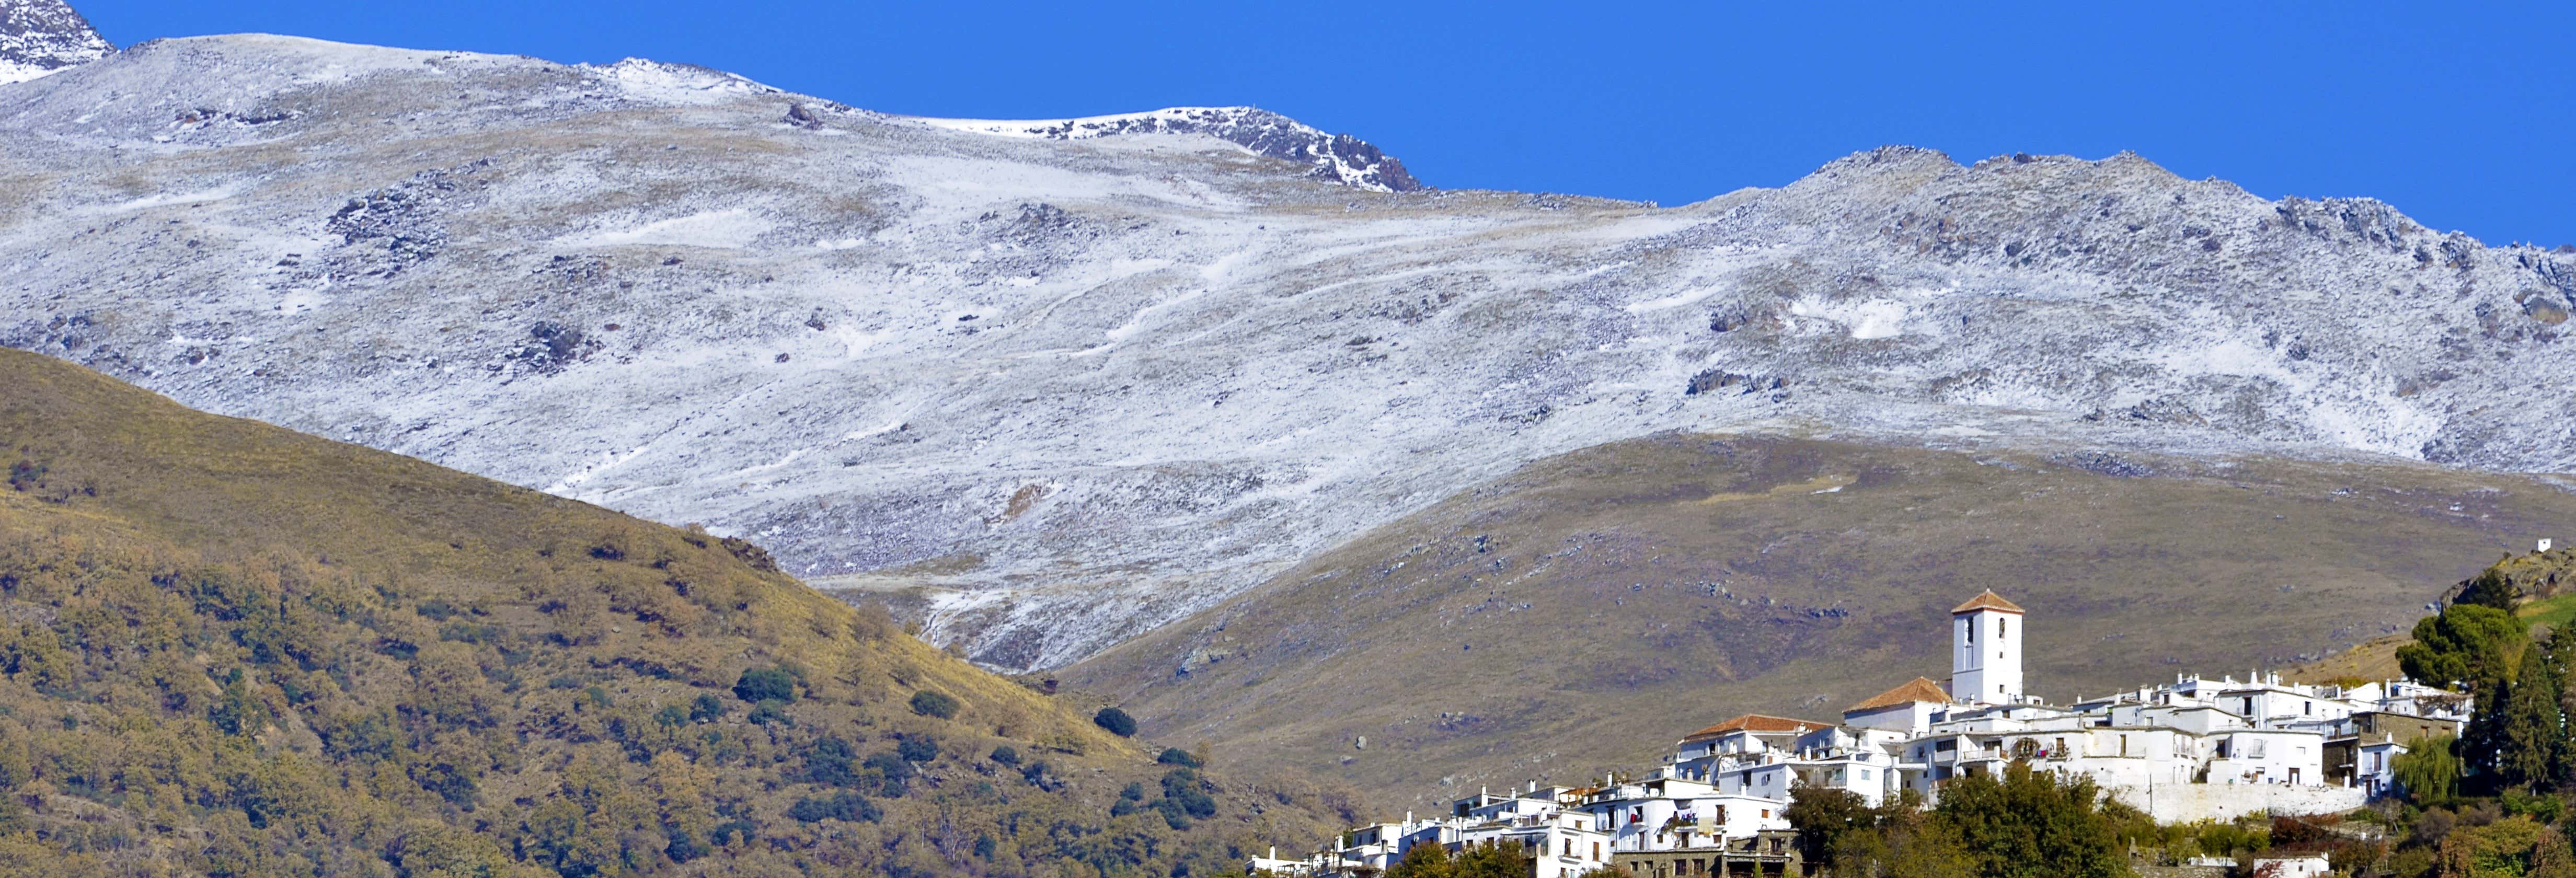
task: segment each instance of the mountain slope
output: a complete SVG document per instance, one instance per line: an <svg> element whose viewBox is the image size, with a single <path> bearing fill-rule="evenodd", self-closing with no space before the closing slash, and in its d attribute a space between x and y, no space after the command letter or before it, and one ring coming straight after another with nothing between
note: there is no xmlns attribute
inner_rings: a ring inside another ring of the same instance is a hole
<svg viewBox="0 0 2576 878"><path fill-rule="evenodd" d="M0 0L0 84L20 82L48 75L68 67L103 57L114 49L86 20L62 0Z"/></svg>
<svg viewBox="0 0 2576 878"><path fill-rule="evenodd" d="M1829 441L1678 434L1595 448L1535 463L1297 565L1268 583L1069 668L1067 679L1120 696L1159 735L1207 740L1265 764L1341 777L1392 803L1426 804L1481 788L1644 768L1690 731L1747 712L1833 720L1843 708L1918 675L1946 679L1947 609L1990 586L2027 609L2029 691L2061 703L2187 672L2232 673L2311 660L2407 627L2462 573L2576 521L2576 494L2550 481L2385 463L2325 465L2289 460L1941 451Z"/></svg>
<svg viewBox="0 0 2576 878"><path fill-rule="evenodd" d="M1839 160L1792 184L1678 207L1492 192L1375 192L1312 177L1319 164L1258 156L1220 132L1170 133L1161 122L1012 137L854 110L702 69L634 61L603 67L241 36L157 42L0 92L0 343L80 362L207 409L306 430L721 534L754 537L818 586L913 593L928 636L1002 668L1056 668L1259 583L1376 527L1551 455L1673 430L1759 429L1899 442L1960 441L2045 455L2104 450L2345 460L2375 455L2485 469L2551 471L2576 465L2576 413L2545 377L2576 367L2559 336L2576 286L2576 256L2438 233L2370 200L2264 201L2222 181L2184 181L2140 158L2005 157L1964 166L1932 151L1888 147Z"/></svg>
<svg viewBox="0 0 2576 878"><path fill-rule="evenodd" d="M0 723L0 864L55 874L993 874L1054 874L1067 861L1106 875L1222 871L1255 845L1309 843L1343 817L1318 810L1316 791L1175 773L1065 704L979 670L779 574L757 546L659 525L375 451L198 413L66 363L0 350L0 451L10 474L0 501ZM1120 804L1126 784L1171 792Z"/></svg>

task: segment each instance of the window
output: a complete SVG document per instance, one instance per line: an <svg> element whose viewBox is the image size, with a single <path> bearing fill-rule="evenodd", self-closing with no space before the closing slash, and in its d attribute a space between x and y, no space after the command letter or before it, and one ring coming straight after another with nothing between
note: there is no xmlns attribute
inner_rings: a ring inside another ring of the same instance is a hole
<svg viewBox="0 0 2576 878"><path fill-rule="evenodd" d="M1996 638L1999 641L2005 639L2007 632L2006 624L2007 620L2003 617L1997 617Z"/></svg>
<svg viewBox="0 0 2576 878"><path fill-rule="evenodd" d="M1963 620L1964 629L1966 632L1966 642L1973 644L1975 641L1975 627L1972 622Z"/></svg>
<svg viewBox="0 0 2576 878"><path fill-rule="evenodd" d="M1864 768L1859 771L1861 781L1872 780L1872 769Z"/></svg>
<svg viewBox="0 0 2576 878"><path fill-rule="evenodd" d="M1761 819L1767 820L1771 818L1773 812L1769 809L1762 809L1760 812Z"/></svg>

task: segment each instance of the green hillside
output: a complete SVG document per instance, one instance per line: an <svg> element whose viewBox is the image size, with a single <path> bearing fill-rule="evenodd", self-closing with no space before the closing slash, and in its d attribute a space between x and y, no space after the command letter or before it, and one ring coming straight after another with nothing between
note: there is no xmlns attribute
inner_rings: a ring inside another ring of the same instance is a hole
<svg viewBox="0 0 2576 878"><path fill-rule="evenodd" d="M1538 463L1317 557L1246 594L1070 669L1075 683L1124 697L1153 734L1214 741L1228 753L1350 780L1394 807L1536 779L1574 780L1612 768L1644 768L1687 732L1746 711L1822 718L1915 676L1946 677L1946 609L1989 586L2029 609L2029 688L2057 701L2153 682L2177 672L2238 673L2316 658L2408 628L2451 582L2486 564L2576 520L2576 495L2537 480L2390 463L2202 462L2092 454L1971 453L1765 437L1672 436L1593 448Z"/></svg>
<svg viewBox="0 0 2576 878"><path fill-rule="evenodd" d="M1102 731L1089 711L986 673L781 575L758 548L252 422L209 416L50 358L0 349L0 669L0 872L58 875L756 875L795 874L1171 876L1230 871L1257 845L1310 845L1348 818L1345 794L1156 762L1156 748Z"/></svg>

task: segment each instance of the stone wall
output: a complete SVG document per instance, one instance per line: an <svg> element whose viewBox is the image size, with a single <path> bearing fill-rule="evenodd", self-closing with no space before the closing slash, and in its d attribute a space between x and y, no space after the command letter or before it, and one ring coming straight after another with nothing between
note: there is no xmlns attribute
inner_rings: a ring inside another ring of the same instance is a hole
<svg viewBox="0 0 2576 878"><path fill-rule="evenodd" d="M2296 786L2265 784L2209 784L2191 783L2109 787L2107 791L2114 799L2146 812L2160 823L2181 823L2207 819L2224 821L2255 812L2276 815L2306 815L2340 813L2361 807L2368 800L2365 789L2335 786Z"/></svg>

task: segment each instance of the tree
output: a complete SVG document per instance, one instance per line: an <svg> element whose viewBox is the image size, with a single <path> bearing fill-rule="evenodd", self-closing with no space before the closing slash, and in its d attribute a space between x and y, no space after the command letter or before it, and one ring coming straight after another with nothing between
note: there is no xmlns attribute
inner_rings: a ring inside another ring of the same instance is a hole
<svg viewBox="0 0 2576 878"><path fill-rule="evenodd" d="M1846 790L1800 786L1792 790L1791 802L1781 815L1793 826L1804 857L1828 869L1835 866L1834 855L1846 834L1877 827L1880 815L1859 794Z"/></svg>
<svg viewBox="0 0 2576 878"><path fill-rule="evenodd" d="M916 714L930 716L942 719L950 719L954 717L960 705L959 701L953 697L940 693L927 690L916 692L910 701L910 707Z"/></svg>
<svg viewBox="0 0 2576 878"><path fill-rule="evenodd" d="M2508 612L2488 606L2453 604L2437 615L2419 620L2412 633L2413 642L2398 649L2397 655L2402 671L2409 677L2432 685L2473 687L2490 680L2509 680L2528 640L2525 627Z"/></svg>
<svg viewBox="0 0 2576 878"><path fill-rule="evenodd" d="M2038 772L2019 762L2009 765L2001 779L1982 774L1962 776L1945 782L1931 821L1951 834L1977 867L1974 873L1992 878L2103 878L2125 874L2125 867L2117 855L2113 822L2099 809L2099 791L2089 779L2078 778L2062 784L2053 773Z"/></svg>
<svg viewBox="0 0 2576 878"><path fill-rule="evenodd" d="M2560 683L2547 661L2525 661L2503 700L2496 760L2497 781L2501 786L2545 789L2556 782L2562 752L2568 744L2560 707Z"/></svg>
<svg viewBox="0 0 2576 878"><path fill-rule="evenodd" d="M1457 878L1455 867L1445 847L1437 842L1418 843L1408 849L1402 859L1387 871L1385 878Z"/></svg>
<svg viewBox="0 0 2576 878"><path fill-rule="evenodd" d="M1100 727L1122 737L1132 737L1137 731L1136 721L1124 711L1116 707L1107 707L1095 714L1094 723Z"/></svg>
<svg viewBox="0 0 2576 878"><path fill-rule="evenodd" d="M2408 752L2399 755L2392 761L2391 770L2398 784L2404 789L2407 796L2419 805L2428 807L2448 802L2456 796L2462 765L2454 750L2456 739L2450 735L2437 735L2420 739L2409 745Z"/></svg>
<svg viewBox="0 0 2576 878"><path fill-rule="evenodd" d="M2507 706L2513 699L2513 685L2507 679L2489 679L2480 683L2473 692L2474 709L2453 750L2462 758L2462 786L2470 795L2493 796L2512 783L2504 777L2504 764L2509 746L2507 731L2508 717Z"/></svg>
<svg viewBox="0 0 2576 878"><path fill-rule="evenodd" d="M2462 591L2454 600L2454 604L2461 604L2490 607L2510 613L2516 607L2517 587L2503 575L2497 567L2491 566L2476 576L2461 583Z"/></svg>
<svg viewBox="0 0 2576 878"><path fill-rule="evenodd" d="M1978 861L1962 848L1950 828L1910 802L1884 810L1879 827L1845 834L1834 853L1836 872L1892 878L1978 878Z"/></svg>
<svg viewBox="0 0 2576 878"><path fill-rule="evenodd" d="M783 669L770 668L766 669L748 669L743 672L733 690L736 696L743 701L755 703L771 701L790 702L795 700L794 677Z"/></svg>

